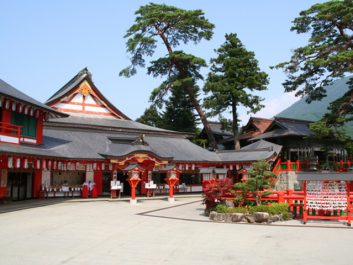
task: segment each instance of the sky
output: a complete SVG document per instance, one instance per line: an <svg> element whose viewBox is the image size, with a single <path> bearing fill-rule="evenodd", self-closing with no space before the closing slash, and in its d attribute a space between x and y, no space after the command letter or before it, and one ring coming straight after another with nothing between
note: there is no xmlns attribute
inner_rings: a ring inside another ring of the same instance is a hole
<svg viewBox="0 0 353 265"><path fill-rule="evenodd" d="M1 13L0 20L0 78L35 99L44 102L82 69L86 66L91 71L94 83L115 106L132 119L138 118L150 104L149 99L151 91L160 84L161 80L148 75L146 69L140 68L137 75L130 78L120 77L119 71L129 65L129 56L126 52L126 40L124 36L127 30L134 22L135 17L134 12L141 6L152 1L136 0L115 1L101 0L27 0L0 0ZM225 33L236 33L247 49L254 52L261 69L269 75L270 83L266 91L259 93L264 99L265 108L252 116L270 118L289 106L297 100L293 94L284 93L282 83L286 77L282 70L271 70L269 67L290 59L293 49L305 45L308 36L289 31L293 20L303 10L320 1L303 0L299 1L287 0L246 0L182 0L177 1L167 0L152 2L163 3L185 9L202 9L207 19L215 25L213 38L209 41L204 40L196 45L190 44L183 47L184 51L203 58L208 62L215 55L214 50L225 42ZM250 116L245 109L241 109L240 117L244 125ZM208 69L201 71L206 78Z"/></svg>

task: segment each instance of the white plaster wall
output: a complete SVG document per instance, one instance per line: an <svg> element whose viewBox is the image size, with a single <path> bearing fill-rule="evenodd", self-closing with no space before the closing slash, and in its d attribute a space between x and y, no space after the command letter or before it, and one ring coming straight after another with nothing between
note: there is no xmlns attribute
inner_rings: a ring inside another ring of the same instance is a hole
<svg viewBox="0 0 353 265"><path fill-rule="evenodd" d="M86 171L86 182L90 181L93 182L94 182L94 172L92 171Z"/></svg>
<svg viewBox="0 0 353 265"><path fill-rule="evenodd" d="M42 173L42 185L46 187L50 186L51 184L50 178L51 174L51 171L45 170L43 170Z"/></svg>

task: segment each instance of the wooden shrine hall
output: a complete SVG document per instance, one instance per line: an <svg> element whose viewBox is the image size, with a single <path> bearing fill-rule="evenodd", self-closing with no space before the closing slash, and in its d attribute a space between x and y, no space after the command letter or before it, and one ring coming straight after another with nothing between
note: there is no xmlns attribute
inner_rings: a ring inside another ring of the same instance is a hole
<svg viewBox="0 0 353 265"><path fill-rule="evenodd" d="M44 104L26 95L0 79L0 165L1 169L0 180L0 199L19 200L31 198L69 196L88 196L83 191L86 183L92 197L111 194L111 182L115 180L122 195L132 197L150 194L149 187L155 188L154 193L168 194L172 199L174 192L202 192L202 179L208 177L210 172L220 172L216 178L235 177L241 171L249 167L253 162L261 159L275 161L280 150L279 146L273 149L273 144L236 151L211 152L196 145L188 140L189 134L152 127L133 121L110 102L93 83L91 73L85 68L76 75L60 89L51 96ZM93 191L89 185L93 184Z"/></svg>

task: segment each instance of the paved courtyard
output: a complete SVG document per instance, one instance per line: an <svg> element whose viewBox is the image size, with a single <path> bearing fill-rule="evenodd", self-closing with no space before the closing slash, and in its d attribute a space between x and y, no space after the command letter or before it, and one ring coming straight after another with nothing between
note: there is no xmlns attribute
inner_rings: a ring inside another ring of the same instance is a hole
<svg viewBox="0 0 353 265"><path fill-rule="evenodd" d="M202 215L203 207L198 197L178 198L173 208L166 200L145 200L134 206L125 201L98 200L94 201L57 201L58 203L9 212L0 213L0 264L118 264L129 265L154 264L202 265L227 264L272 264L331 264L351 264L353 256L353 230L341 224L334 223L329 225L315 222L305 226L296 221L273 225L256 225L213 223Z"/></svg>

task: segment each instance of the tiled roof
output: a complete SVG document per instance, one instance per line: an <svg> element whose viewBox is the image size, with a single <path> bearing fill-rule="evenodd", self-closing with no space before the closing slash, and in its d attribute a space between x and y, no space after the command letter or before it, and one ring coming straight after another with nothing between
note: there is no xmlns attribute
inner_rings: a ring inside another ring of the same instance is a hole
<svg viewBox="0 0 353 265"><path fill-rule="evenodd" d="M168 133L178 135L185 135L185 133L176 132L163 129L146 125L135 121L129 120L123 120L114 118L104 117L94 117L76 116L71 115L71 116L65 118L55 119L51 119L45 124L50 127L54 126L57 127L91 128L95 128L99 130L109 130L116 129L132 131L138 131L155 132Z"/></svg>
<svg viewBox="0 0 353 265"><path fill-rule="evenodd" d="M90 84L95 92L102 100L106 104L117 114L127 120L131 119L128 117L118 109L106 98L104 96L94 84L93 80L92 79L92 75L88 70L87 68L84 68L67 83L60 89L51 96L46 102L47 106L54 102L58 100L64 96L69 93L74 89L82 82L86 79Z"/></svg>
<svg viewBox="0 0 353 265"><path fill-rule="evenodd" d="M261 118L255 117L251 117L248 122L242 129L242 131L239 137L239 140L247 139L252 138L256 136L261 134L269 127L273 120L271 119ZM250 127L255 127L254 130L249 130L252 128Z"/></svg>
<svg viewBox="0 0 353 265"><path fill-rule="evenodd" d="M293 119L281 118L276 117L272 123L264 133L252 138L251 140L267 139L280 137L291 136L309 136L313 134L313 133L309 128L310 121L306 121Z"/></svg>
<svg viewBox="0 0 353 265"><path fill-rule="evenodd" d="M4 81L0 79L0 94L22 102L25 103L32 105L35 107L42 109L55 115L55 116L64 117L68 115L57 111L46 105L36 100L22 92L12 86Z"/></svg>
<svg viewBox="0 0 353 265"><path fill-rule="evenodd" d="M144 135L144 141L148 144L138 144L118 140L124 138L127 134L102 132L76 129L54 128L46 128L44 131L43 144L39 146L20 146L5 144L0 144L0 152L33 155L57 158L93 160L116 157L123 157L133 153L151 153L161 158L169 160L184 162L235 162L254 161L271 158L276 153L272 150L266 149L219 152L219 153L209 151L198 146L186 139L179 137L174 137L151 135ZM136 134L128 134L130 140L134 135L137 139L140 135Z"/></svg>

